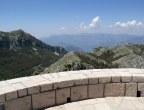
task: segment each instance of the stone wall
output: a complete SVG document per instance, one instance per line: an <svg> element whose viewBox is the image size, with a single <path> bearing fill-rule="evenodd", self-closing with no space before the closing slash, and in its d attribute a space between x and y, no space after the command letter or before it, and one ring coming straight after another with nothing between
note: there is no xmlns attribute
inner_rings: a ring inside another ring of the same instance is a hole
<svg viewBox="0 0 144 110"><path fill-rule="evenodd" d="M113 97L120 96L142 97L144 97L144 69L136 69L130 68L128 69L97 69L89 70L73 71L56 73L39 75L35 76L25 77L19 78L3 81L0 82L0 110L36 110L46 108L53 106L62 104L74 101L85 100L83 99L99 98L113 96Z"/></svg>

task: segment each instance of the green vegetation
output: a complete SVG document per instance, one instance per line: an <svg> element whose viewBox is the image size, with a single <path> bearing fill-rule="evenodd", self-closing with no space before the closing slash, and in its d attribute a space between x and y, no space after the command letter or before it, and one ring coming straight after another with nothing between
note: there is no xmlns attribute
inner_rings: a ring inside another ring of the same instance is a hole
<svg viewBox="0 0 144 110"><path fill-rule="evenodd" d="M144 68L144 44L135 44L137 45L131 44L127 44L123 45L119 45L114 47L109 48L105 48L99 47L92 50L92 52L88 52L78 51L71 52L67 54L55 63L46 69L45 69L44 73L51 72L67 71L74 70L92 69L110 68Z"/></svg>
<svg viewBox="0 0 144 110"><path fill-rule="evenodd" d="M4 80L13 78L27 76L39 74L41 72L47 67L51 65L51 64L55 62L59 59L65 54L67 53L64 48L56 46L51 46L46 44L27 33L22 30L15 30L17 31L7 32L0 32L0 80ZM58 55L55 55L56 54Z"/></svg>
<svg viewBox="0 0 144 110"><path fill-rule="evenodd" d="M45 49L44 50L39 48L36 49L38 50L34 50L31 48L26 48L14 51L15 50L3 49L5 48L0 48L0 80L4 79L8 79L18 77L27 76L35 74L38 74L53 63L57 61L60 57L59 57L55 55L51 52Z"/></svg>

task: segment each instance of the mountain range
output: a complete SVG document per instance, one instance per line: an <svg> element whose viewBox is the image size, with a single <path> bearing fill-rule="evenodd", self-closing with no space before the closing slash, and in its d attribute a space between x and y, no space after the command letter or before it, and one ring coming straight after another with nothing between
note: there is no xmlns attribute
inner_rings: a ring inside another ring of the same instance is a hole
<svg viewBox="0 0 144 110"><path fill-rule="evenodd" d="M65 48L68 47L67 50L69 49L69 50L73 51L72 47L79 47L73 50L84 50L86 52L90 52L93 48L101 46L99 47L112 47L117 45L129 43L138 44L143 44L144 42L144 36L139 35L135 35L119 34L115 34L99 33L83 33L79 34L70 34L54 35L47 37L45 37L41 38L42 41L48 44L52 45L56 45L61 46Z"/></svg>
<svg viewBox="0 0 144 110"><path fill-rule="evenodd" d="M122 44L124 45L120 45L109 48L98 47L93 49L91 52L78 51L74 51L69 53L65 55L60 59L49 67L45 69L43 73L47 73L65 71L72 71L77 70L92 69L109 68L144 68L144 44Z"/></svg>
<svg viewBox="0 0 144 110"><path fill-rule="evenodd" d="M57 61L59 59L65 54L68 52L62 47L56 46L52 46L48 45L37 39L33 36L27 33L20 29L21 30L17 30L10 32L0 32L0 80L4 79L8 79L18 77L33 75L38 74L53 63Z"/></svg>
<svg viewBox="0 0 144 110"><path fill-rule="evenodd" d="M49 39L45 39L45 42L49 41L51 43L47 44L20 29L21 30L17 30L9 32L0 32L0 80L2 80L14 78L21 77L46 73L65 71L69 71L89 69L102 68L144 68L144 37L142 36L123 35L103 34L80 34L80 36L76 35L66 36L56 36ZM63 45L70 52L68 53L63 47L59 46L52 46L50 45L56 43L56 42ZM85 52L89 50L93 48L90 52ZM130 41L132 43L126 43ZM139 44L133 44L137 42Z"/></svg>

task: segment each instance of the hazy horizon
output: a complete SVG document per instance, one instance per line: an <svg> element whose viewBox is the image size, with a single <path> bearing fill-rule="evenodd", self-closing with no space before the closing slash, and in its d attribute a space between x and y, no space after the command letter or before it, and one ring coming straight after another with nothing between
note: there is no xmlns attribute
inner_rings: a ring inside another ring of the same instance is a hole
<svg viewBox="0 0 144 110"><path fill-rule="evenodd" d="M144 16L143 12L144 8L143 6L144 2L143 0L91 0L36 0L38 1L32 0L1 0L0 7L0 31L11 31L19 29L21 29L25 31L38 38L43 37L47 37L53 35L68 34L91 33L98 33L119 34L140 35L144 35Z"/></svg>

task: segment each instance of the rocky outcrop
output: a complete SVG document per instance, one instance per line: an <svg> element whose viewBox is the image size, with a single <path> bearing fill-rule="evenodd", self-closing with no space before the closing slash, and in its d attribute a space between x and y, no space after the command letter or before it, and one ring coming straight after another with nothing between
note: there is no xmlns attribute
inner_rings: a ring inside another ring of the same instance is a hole
<svg viewBox="0 0 144 110"><path fill-rule="evenodd" d="M69 53L62 58L58 61L50 66L51 67L46 68L44 72L55 72L73 70L81 70L85 69L102 68L144 68L144 44L126 44L124 45L119 45L114 47L108 48L97 47L90 52L77 51Z"/></svg>
<svg viewBox="0 0 144 110"><path fill-rule="evenodd" d="M37 39L31 35L27 33L20 29L20 30L13 31L9 32L0 32L0 47L5 48L12 49L12 50L24 48L29 47L38 47L44 49L48 49L50 51L60 53L58 54L63 55L67 53L67 52L64 48L57 46L52 46L48 45Z"/></svg>
<svg viewBox="0 0 144 110"><path fill-rule="evenodd" d="M63 55L67 53L67 52L63 47L53 46L48 45L37 39L31 35L27 33L22 30L15 30L17 31L7 32L0 32L0 80L7 79L9 79L19 77L33 75L38 74L42 71L47 67L49 66L60 59Z"/></svg>

